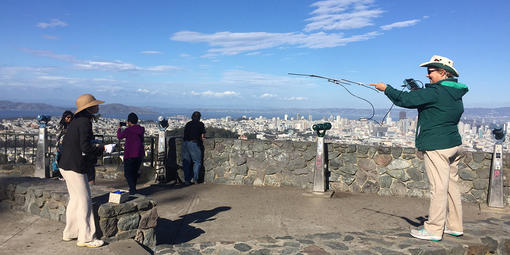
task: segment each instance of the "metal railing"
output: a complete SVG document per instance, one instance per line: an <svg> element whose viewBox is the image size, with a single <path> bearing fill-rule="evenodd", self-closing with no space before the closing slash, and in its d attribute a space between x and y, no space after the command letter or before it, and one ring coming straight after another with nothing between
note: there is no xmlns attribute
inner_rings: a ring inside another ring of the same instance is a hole
<svg viewBox="0 0 510 255"><path fill-rule="evenodd" d="M22 133L0 133L0 164L27 164L34 165L36 160L38 138L39 140L38 134ZM114 151L111 153L105 153L99 161L104 164L104 158L113 158L115 162L121 162L120 157L123 156L123 151L125 140L119 140L115 135L96 135L96 138L102 139L105 144L116 144ZM154 167L154 158L157 139L154 137L150 136L144 138L144 146L146 153L143 162L150 162L150 166ZM47 135L48 142L47 155L51 161L54 159L56 150L56 135Z"/></svg>

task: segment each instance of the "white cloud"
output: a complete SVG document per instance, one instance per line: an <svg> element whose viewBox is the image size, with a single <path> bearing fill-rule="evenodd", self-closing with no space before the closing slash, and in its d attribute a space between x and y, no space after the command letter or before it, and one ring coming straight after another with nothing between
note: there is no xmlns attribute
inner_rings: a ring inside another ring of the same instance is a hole
<svg viewBox="0 0 510 255"><path fill-rule="evenodd" d="M62 54L57 54L51 51L40 50L26 49L21 49L24 51L37 56L50 58L73 63L76 68L83 70L115 71L117 72L126 71L136 71L159 72L165 72L170 71L181 70L181 68L176 66L164 65L142 67L132 64L116 60L114 61L110 61L78 60L74 57L70 55Z"/></svg>
<svg viewBox="0 0 510 255"><path fill-rule="evenodd" d="M143 89L139 88L140 89L135 90L140 93L144 93L147 94L151 92L147 89Z"/></svg>
<svg viewBox="0 0 510 255"><path fill-rule="evenodd" d="M361 28L373 25L373 19L379 17L384 11L380 9L376 9L372 8L373 0L328 0L324 1L319 1L310 5L317 8L311 13L313 16L305 20L311 22L305 26L304 31L308 32L318 30L329 30L352 29Z"/></svg>
<svg viewBox="0 0 510 255"><path fill-rule="evenodd" d="M64 82L70 84L75 84L81 81L81 79L76 78L72 78L60 76L40 76L36 77L38 80L56 82Z"/></svg>
<svg viewBox="0 0 510 255"><path fill-rule="evenodd" d="M11 78L17 75L21 75L25 77L33 75L45 75L55 69L54 67L35 67L13 66L0 66L0 78L7 79L7 78Z"/></svg>
<svg viewBox="0 0 510 255"><path fill-rule="evenodd" d="M302 77L291 76L287 74L277 75L268 74L253 72L241 70L226 70L222 75L220 82L223 84L236 85L243 86L250 85L260 87L266 86L269 87L274 88L278 86L282 87L289 88L296 86L305 87L305 86L309 87L314 85L313 80L308 78Z"/></svg>
<svg viewBox="0 0 510 255"><path fill-rule="evenodd" d="M143 70L151 71L162 72L167 71L180 70L181 68L173 66L165 65L160 65L158 66L154 66L143 68Z"/></svg>
<svg viewBox="0 0 510 255"><path fill-rule="evenodd" d="M48 28L59 27L64 27L68 25L68 24L58 19L53 19L49 22L41 22L36 25L36 26L44 29Z"/></svg>
<svg viewBox="0 0 510 255"><path fill-rule="evenodd" d="M158 51L141 51L142 54L154 55L155 54L162 54L162 52Z"/></svg>
<svg viewBox="0 0 510 255"><path fill-rule="evenodd" d="M260 98L272 98L276 97L276 95L268 93L263 93L265 94L260 95Z"/></svg>
<svg viewBox="0 0 510 255"><path fill-rule="evenodd" d="M87 70L96 70L117 71L133 71L140 70L140 68L132 64L126 63L119 61L83 61L85 62L75 64L76 67L80 69Z"/></svg>
<svg viewBox="0 0 510 255"><path fill-rule="evenodd" d="M242 53L249 52L281 46L293 46L311 48L325 48L343 46L352 42L367 40L379 35L381 33L375 32L371 32L354 36L346 37L341 33L333 33L329 34L322 32L310 34L298 33L278 33L256 32L243 33L219 32L212 34L206 34L189 31L181 31L174 34L170 39L177 41L190 42L204 42L215 48L209 49L207 54L203 57L211 57L219 55L236 55Z"/></svg>
<svg viewBox="0 0 510 255"><path fill-rule="evenodd" d="M291 101L305 101L309 99L305 97L287 97L289 98L285 98L284 100Z"/></svg>
<svg viewBox="0 0 510 255"><path fill-rule="evenodd" d="M24 48L22 50L31 54L42 57L46 57L63 61L68 62L76 62L75 58L73 56L64 54L59 54L52 52L54 51L40 50L36 50Z"/></svg>
<svg viewBox="0 0 510 255"><path fill-rule="evenodd" d="M260 54L260 50L278 47L325 48L343 46L354 42L368 40L380 35L382 33L375 31L345 36L343 33L335 32L324 32L327 31L352 29L361 28L374 25L373 20L381 15L384 11L374 7L374 0L324 0L311 4L316 9L311 12L311 17L305 20L309 22L304 28L302 32L275 33L261 32L253 32L237 33L226 31L209 34L191 31L180 31L173 34L169 39L175 41L199 43L208 43L211 47L203 57L215 57L221 55L235 55L245 53L247 56Z"/></svg>
<svg viewBox="0 0 510 255"><path fill-rule="evenodd" d="M403 21L393 23L388 25L381 26L381 29L384 30L390 30L394 28L399 28L413 26L417 24L420 20L416 19L411 20Z"/></svg>
<svg viewBox="0 0 510 255"><path fill-rule="evenodd" d="M141 71L162 72L171 71L180 69L179 67L164 65L144 67L140 67L132 64L119 61L86 61L79 63L74 64L78 69L87 70L113 71L121 72L124 71Z"/></svg>
<svg viewBox="0 0 510 255"><path fill-rule="evenodd" d="M209 91L199 92L191 91L191 94L197 96L215 97L222 98L220 97L235 96L239 96L239 93L234 91L215 92L208 90Z"/></svg>

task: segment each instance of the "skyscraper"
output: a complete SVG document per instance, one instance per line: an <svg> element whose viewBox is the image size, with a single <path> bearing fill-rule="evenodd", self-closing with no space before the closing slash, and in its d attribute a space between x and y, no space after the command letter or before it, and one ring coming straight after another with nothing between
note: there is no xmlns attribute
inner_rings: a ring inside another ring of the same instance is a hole
<svg viewBox="0 0 510 255"><path fill-rule="evenodd" d="M399 114L399 120L403 120L406 119L406 112L404 111L400 111Z"/></svg>

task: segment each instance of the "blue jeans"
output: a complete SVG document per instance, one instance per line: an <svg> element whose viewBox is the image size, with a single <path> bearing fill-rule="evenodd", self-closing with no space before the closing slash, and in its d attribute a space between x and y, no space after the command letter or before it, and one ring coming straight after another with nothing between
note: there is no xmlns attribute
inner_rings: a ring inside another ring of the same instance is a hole
<svg viewBox="0 0 510 255"><path fill-rule="evenodd" d="M198 180L199 170L201 166L202 152L198 144L192 141L184 141L182 145L182 151L183 169L185 182L190 182L192 176L196 183ZM191 163L193 163L193 174L191 171Z"/></svg>

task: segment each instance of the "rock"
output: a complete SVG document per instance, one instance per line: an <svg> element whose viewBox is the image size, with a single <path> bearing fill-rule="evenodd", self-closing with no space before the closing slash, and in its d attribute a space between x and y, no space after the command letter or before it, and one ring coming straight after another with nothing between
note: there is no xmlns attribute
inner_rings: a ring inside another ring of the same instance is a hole
<svg viewBox="0 0 510 255"><path fill-rule="evenodd" d="M407 187L410 189L420 189L424 190L429 188L429 184L428 183L423 181L418 181L420 182L411 182L407 183Z"/></svg>
<svg viewBox="0 0 510 255"><path fill-rule="evenodd" d="M477 151L478 152L473 152L472 155L473 161L480 163L481 162L485 159L485 152L481 152Z"/></svg>
<svg viewBox="0 0 510 255"><path fill-rule="evenodd" d="M407 168L406 172L408 176L409 176L411 180L416 181L422 181L423 179L423 175L417 168L413 167L412 167L408 169Z"/></svg>
<svg viewBox="0 0 510 255"><path fill-rule="evenodd" d="M252 249L252 247L247 244L243 243L236 243L234 246L235 249L240 251L242 252L246 252Z"/></svg>
<svg viewBox="0 0 510 255"><path fill-rule="evenodd" d="M476 172L477 176L481 179L489 179L490 175L490 168L480 168L482 169L477 169Z"/></svg>
<svg viewBox="0 0 510 255"><path fill-rule="evenodd" d="M380 166L386 166L390 164L390 163L393 159L391 155L387 154L379 154L374 157L374 159L375 163Z"/></svg>
<svg viewBox="0 0 510 255"><path fill-rule="evenodd" d="M401 159L394 159L396 160L392 160L390 164L386 167L390 170L403 169L409 168L412 165L409 162L409 161Z"/></svg>
<svg viewBox="0 0 510 255"><path fill-rule="evenodd" d="M125 231L133 229L137 229L139 224L139 220L140 218L138 214L130 214L132 215L128 215L120 217L117 224L119 231Z"/></svg>
<svg viewBox="0 0 510 255"><path fill-rule="evenodd" d="M393 195L400 196L404 196L407 194L407 190L405 186L402 182L398 181L394 182L393 182L390 188L390 190Z"/></svg>
<svg viewBox="0 0 510 255"><path fill-rule="evenodd" d="M391 147L391 155L394 156L392 157L396 159L400 157L402 153L402 148L400 147Z"/></svg>
<svg viewBox="0 0 510 255"><path fill-rule="evenodd" d="M157 210L158 209L154 208L149 211L145 212L142 212L140 215L140 219L139 223L138 228L141 229L155 228L157 224L158 219L158 215Z"/></svg>
<svg viewBox="0 0 510 255"><path fill-rule="evenodd" d="M378 192L380 188L378 184L374 182L369 180L370 181L365 182L365 183L362 188L362 192L369 193L376 193Z"/></svg>
<svg viewBox="0 0 510 255"><path fill-rule="evenodd" d="M467 169L460 169L459 171L459 175L461 179L466 180L473 180L477 177L475 172Z"/></svg>
<svg viewBox="0 0 510 255"><path fill-rule="evenodd" d="M382 188L389 188L391 186L393 179L391 176L387 175L383 175L379 177L379 181L381 189Z"/></svg>
<svg viewBox="0 0 510 255"><path fill-rule="evenodd" d="M105 237L110 237L114 236L117 232L117 224L118 220L115 218L103 218L99 220L99 226L101 231Z"/></svg>
<svg viewBox="0 0 510 255"><path fill-rule="evenodd" d="M358 163L358 167L363 170L368 171L374 171L376 168L376 164L373 159L368 159L364 158L366 159L360 159Z"/></svg>
<svg viewBox="0 0 510 255"><path fill-rule="evenodd" d="M339 169L340 172L346 175L352 175L356 174L356 173L358 169L358 168L351 164L349 164L340 168Z"/></svg>
<svg viewBox="0 0 510 255"><path fill-rule="evenodd" d="M475 179L477 180L473 180L473 188L477 190L487 190L489 185L489 180L487 179Z"/></svg>

